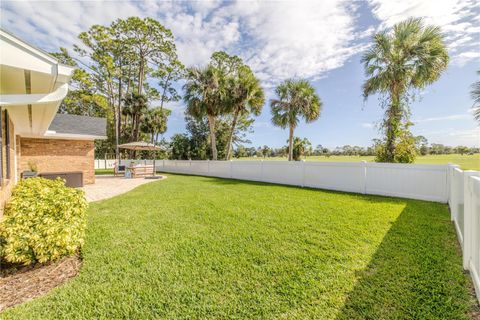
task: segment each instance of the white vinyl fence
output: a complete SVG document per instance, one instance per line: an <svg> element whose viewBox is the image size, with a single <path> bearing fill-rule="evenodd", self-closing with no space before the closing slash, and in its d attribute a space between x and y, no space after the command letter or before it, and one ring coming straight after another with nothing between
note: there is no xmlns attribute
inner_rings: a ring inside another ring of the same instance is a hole
<svg viewBox="0 0 480 320"><path fill-rule="evenodd" d="M172 160L156 160L156 169L159 171L200 175L283 184L350 192L390 196L442 202L446 203L449 199L449 165L430 165L396 164L357 162L309 162L301 161L297 162L279 161L208 161ZM96 159L95 164L95 169L105 169L114 168L115 160ZM121 164L128 165L133 162L137 164L153 164L153 160L121 160Z"/></svg>
<svg viewBox="0 0 480 320"><path fill-rule="evenodd" d="M451 214L463 253L463 265L465 269L470 271L477 293L477 298L480 300L480 171L463 171L454 165L428 165L375 163L359 162L355 163L341 162L315 162L261 161L207 161L171 160L156 160L156 169L159 171L264 182L368 194L389 196L449 203ZM113 168L116 160L95 160L95 169ZM152 164L153 160L135 160L135 163L146 164ZM129 165L133 160L122 160L121 164Z"/></svg>
<svg viewBox="0 0 480 320"><path fill-rule="evenodd" d="M464 269L469 271L473 280L478 300L480 301L480 172L471 170L463 171L458 168L458 166L453 165L449 167L449 203L451 214L462 250L463 254L463 265Z"/></svg>

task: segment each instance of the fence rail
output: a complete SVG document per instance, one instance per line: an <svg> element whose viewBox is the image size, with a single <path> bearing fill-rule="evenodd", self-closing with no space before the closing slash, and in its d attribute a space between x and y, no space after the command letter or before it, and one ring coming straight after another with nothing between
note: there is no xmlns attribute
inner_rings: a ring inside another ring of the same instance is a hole
<svg viewBox="0 0 480 320"><path fill-rule="evenodd" d="M339 162L317 162L257 161L207 161L171 160L156 160L156 170L160 171L264 182L334 190L358 193L399 197L448 203L450 207L451 215L463 254L463 268L469 271L474 282L478 299L480 302L480 171L464 171L454 165L428 165L375 163L359 162L355 163ZM116 160L95 160L95 169L102 169L113 168ZM135 160L135 163L152 164L154 160ZM122 160L121 164L129 165L134 160Z"/></svg>

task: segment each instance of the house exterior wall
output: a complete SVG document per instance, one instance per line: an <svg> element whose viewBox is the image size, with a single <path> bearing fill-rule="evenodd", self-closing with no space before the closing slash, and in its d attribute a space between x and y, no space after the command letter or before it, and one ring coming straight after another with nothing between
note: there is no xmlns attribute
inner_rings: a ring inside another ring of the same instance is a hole
<svg viewBox="0 0 480 320"><path fill-rule="evenodd" d="M64 172L83 171L83 184L92 184L95 182L94 159L94 141L86 140L69 140L57 139L25 138L21 137L20 140L20 156L18 162L18 176L21 177L21 172L29 170L29 162L33 162L37 167L39 173L58 172Z"/></svg>
<svg viewBox="0 0 480 320"><path fill-rule="evenodd" d="M8 118L9 140L7 144L6 123L5 111L0 111L2 112L1 123L1 160L2 164L1 168L2 172L0 180L0 217L3 216L3 212L5 204L10 197L12 189L15 184L15 158L16 152L15 147L16 143L14 141L15 137L15 133L14 126L11 120ZM7 155L9 155L9 162L7 166Z"/></svg>

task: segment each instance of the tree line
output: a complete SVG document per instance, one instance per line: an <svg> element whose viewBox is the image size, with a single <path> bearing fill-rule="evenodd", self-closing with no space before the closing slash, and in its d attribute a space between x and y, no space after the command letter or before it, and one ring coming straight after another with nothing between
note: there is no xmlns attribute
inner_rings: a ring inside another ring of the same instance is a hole
<svg viewBox="0 0 480 320"><path fill-rule="evenodd" d="M221 51L214 52L206 66L186 68L178 58L173 32L152 18L131 17L116 20L107 26L95 25L78 36L80 44L73 47L73 54L64 48L53 54L62 62L77 67L72 78L70 91L60 107L60 112L105 117L108 121L108 140L95 142L97 156L114 152L117 159L121 156L118 144L141 140L165 146L169 150L162 155L175 159L229 159L233 156L251 155L253 150L245 147L247 133L253 132L252 125L265 104L265 93L260 81L248 65L238 56ZM425 25L421 19L409 19L395 25L392 30L378 32L373 38L373 44L362 57L366 78L362 89L365 99L378 94L380 105L385 111L381 127L382 139L377 139L372 147L360 149L352 147L356 151L375 155L378 162L413 162L416 155L437 152L433 145L422 148L410 131L411 123L409 106L417 91L436 81L447 67L449 59L443 36L439 27ZM306 153L319 152L308 140L295 137L295 130L302 120L309 123L319 119L323 106L321 98L308 80L294 78L283 81L275 89L275 97L269 101L272 124L288 131L287 147L261 152L280 154L291 160L297 160ZM167 105L181 100L185 103L186 133L173 135L170 142L160 138L167 129L167 122L170 112ZM478 83L471 90L478 116ZM334 149L321 154L333 154L340 151ZM344 146L346 152L352 151Z"/></svg>
<svg viewBox="0 0 480 320"><path fill-rule="evenodd" d="M321 156L325 157L336 156L376 156L381 140L374 139L372 145L367 147L351 145L346 145L333 148L328 148L321 145L313 146L311 142L306 138L294 137L293 146L293 159L296 161L312 156ZM191 141L187 134L178 134L173 137L170 143L172 147L169 152L164 153L164 158L183 160L203 160L208 159L208 145L207 141L208 131L206 124L203 124L203 131L198 128L189 132L196 138ZM436 143L429 144L425 137L421 136L414 137L416 153L419 155L446 155L451 154L470 155L480 153L480 148L476 147L458 146L454 147ZM255 147L247 147L240 143L233 151L233 157L238 159L245 158L287 158L289 149L288 139L284 147L270 147L266 145ZM202 141L203 147L197 148L191 144L194 141ZM221 147L224 145L225 138L216 139ZM226 137L223 133L218 137ZM204 150L198 154L196 150ZM186 126L191 127L191 122ZM197 134L203 132L200 136Z"/></svg>
<svg viewBox="0 0 480 320"><path fill-rule="evenodd" d="M318 145L314 148L306 138L302 139L295 137L294 149L294 160L300 160L312 156L321 156L325 157L336 156L375 156L377 152L375 145L366 147L351 145L346 145L333 148L329 148ZM240 146L234 150L234 158L271 158L286 157L288 153L288 145L277 148L265 145L257 147L250 147ZM480 148L476 147L458 146L455 147L432 143L431 145L422 145L417 147L417 153L422 156L429 155L446 155L451 154L470 155L480 153Z"/></svg>

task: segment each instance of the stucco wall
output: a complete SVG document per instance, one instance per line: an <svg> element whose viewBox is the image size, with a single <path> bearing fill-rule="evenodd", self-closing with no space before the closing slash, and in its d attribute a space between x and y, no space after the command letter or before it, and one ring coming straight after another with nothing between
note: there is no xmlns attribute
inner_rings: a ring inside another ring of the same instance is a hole
<svg viewBox="0 0 480 320"><path fill-rule="evenodd" d="M26 138L21 138L20 143L21 155L18 162L18 172L19 178L22 171L29 170L29 160L36 164L39 173L56 172L64 172L83 171L83 184L91 184L95 182L94 161L94 141L80 140L46 139Z"/></svg>

